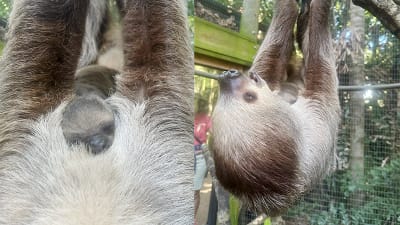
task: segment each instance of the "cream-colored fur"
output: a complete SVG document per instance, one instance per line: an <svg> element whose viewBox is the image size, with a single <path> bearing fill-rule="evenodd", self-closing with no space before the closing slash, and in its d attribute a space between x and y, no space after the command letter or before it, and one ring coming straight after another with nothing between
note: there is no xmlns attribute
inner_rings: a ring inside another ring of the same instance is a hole
<svg viewBox="0 0 400 225"><path fill-rule="evenodd" d="M0 171L0 207L0 224L63 225L100 225L191 224L193 220L193 195L191 187L192 177L192 170L184 169L192 167L191 143L161 135L159 131L175 127L167 123L157 126L145 112L145 103L139 105L122 98L114 96L108 100L116 112L116 130L114 143L109 150L94 157L81 145L72 149L66 144L60 125L64 104L32 124L33 133L24 142L14 146L9 151L20 152L0 164L4 169Z"/></svg>

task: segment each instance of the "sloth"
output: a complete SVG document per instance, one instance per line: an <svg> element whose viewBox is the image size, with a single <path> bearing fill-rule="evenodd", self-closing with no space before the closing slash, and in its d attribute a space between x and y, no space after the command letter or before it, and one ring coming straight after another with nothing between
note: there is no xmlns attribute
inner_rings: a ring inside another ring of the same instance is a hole
<svg viewBox="0 0 400 225"><path fill-rule="evenodd" d="M105 91L106 100L95 94L101 111L112 109L114 132L112 145L99 148L100 154L92 154L84 144L73 144L65 137L62 125L69 108L73 110L74 99L79 106L83 104L74 93L75 74L79 67L89 65L93 58L82 56L91 51L84 36L89 34L95 37L92 24L97 26L101 23L103 10L93 10L101 1L79 0L19 0L13 2L7 41L0 64L0 224L80 225L193 224L193 198L192 185L193 155L191 151L193 138L193 55L189 39L186 12L186 0L148 0L122 1L122 32L124 56L124 65L120 75L115 76L115 93ZM76 122L86 118L95 120L98 115L93 114L94 109L85 109Z"/></svg>
<svg viewBox="0 0 400 225"><path fill-rule="evenodd" d="M276 0L274 8L274 15L268 32L247 75L241 73L235 76L228 76L220 81L220 95L212 116L213 126L212 146L217 178L224 187L253 209L271 215L281 214L300 196L323 178L333 167L336 137L338 128L340 108L337 91L338 84L335 70L334 57L328 23L329 18L330 1L322 0L306 0L298 18L298 7L295 0ZM304 58L300 71L293 71L291 64L294 48L294 36L293 31L297 20L297 35ZM290 82L292 76L299 76L296 82Z"/></svg>

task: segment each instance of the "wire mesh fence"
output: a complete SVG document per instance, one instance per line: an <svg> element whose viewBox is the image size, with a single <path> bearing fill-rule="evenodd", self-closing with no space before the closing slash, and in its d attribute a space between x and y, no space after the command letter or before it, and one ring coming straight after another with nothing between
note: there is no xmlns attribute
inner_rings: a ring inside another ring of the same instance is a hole
<svg viewBox="0 0 400 225"><path fill-rule="evenodd" d="M342 120L337 147L337 170L323 182L317 186L283 217L287 224L386 224L400 224L400 184L399 131L399 116L400 90L379 89L372 91L368 90L359 92L356 96L355 92L341 91L340 95L342 108ZM360 104L353 101L361 101L363 108L359 110ZM355 116L354 112L363 114ZM357 96L362 96L361 100Z"/></svg>

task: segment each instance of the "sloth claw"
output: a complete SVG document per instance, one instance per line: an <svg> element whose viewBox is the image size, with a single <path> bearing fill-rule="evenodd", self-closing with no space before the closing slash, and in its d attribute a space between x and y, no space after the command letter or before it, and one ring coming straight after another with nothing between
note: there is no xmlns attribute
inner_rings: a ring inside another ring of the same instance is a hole
<svg viewBox="0 0 400 225"><path fill-rule="evenodd" d="M230 79L233 78L240 76L241 74L238 70L232 69L225 71L220 75L218 80L222 80L228 78Z"/></svg>

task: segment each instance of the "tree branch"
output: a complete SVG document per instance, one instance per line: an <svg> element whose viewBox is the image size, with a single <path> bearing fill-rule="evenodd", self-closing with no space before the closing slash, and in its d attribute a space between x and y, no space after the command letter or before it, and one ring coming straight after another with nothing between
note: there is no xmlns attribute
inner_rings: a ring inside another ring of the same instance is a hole
<svg viewBox="0 0 400 225"><path fill-rule="evenodd" d="M398 38L400 39L400 0L388 0L384 1L378 0L353 0L353 3L363 8L379 19L386 28Z"/></svg>

